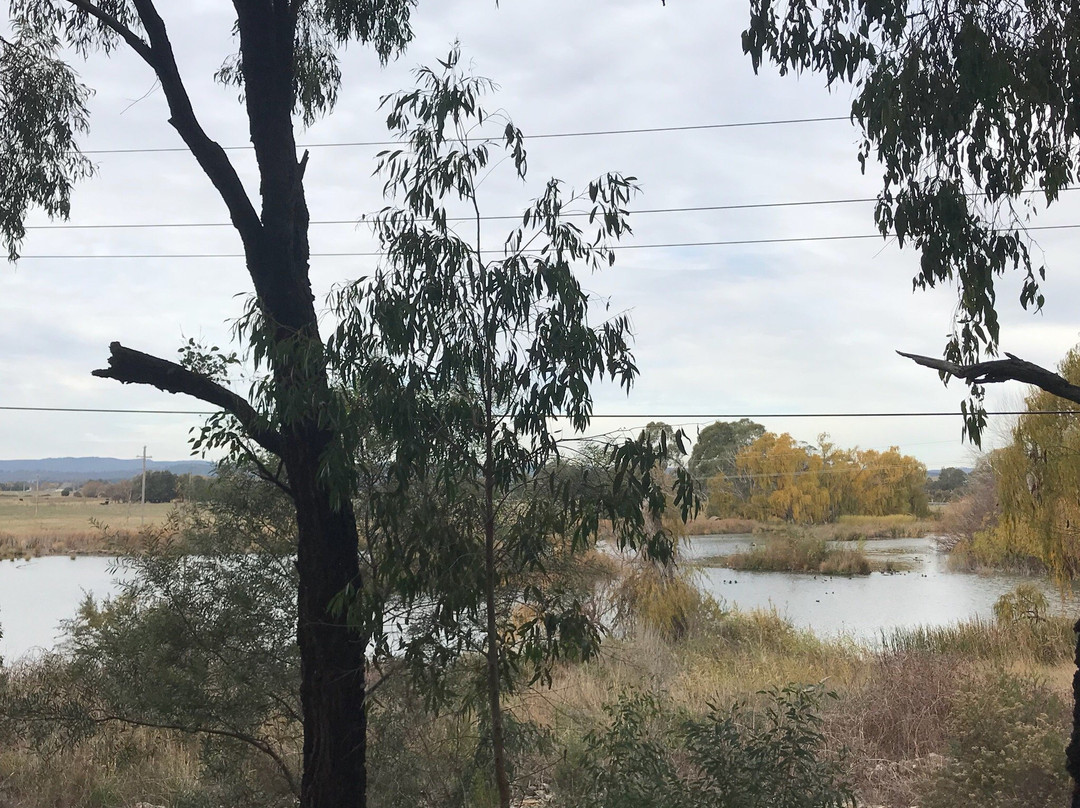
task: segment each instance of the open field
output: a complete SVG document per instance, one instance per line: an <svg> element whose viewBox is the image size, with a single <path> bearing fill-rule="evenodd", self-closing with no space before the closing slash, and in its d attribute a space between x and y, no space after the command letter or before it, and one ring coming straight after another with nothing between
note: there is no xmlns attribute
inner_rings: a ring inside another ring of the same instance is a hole
<svg viewBox="0 0 1080 808"><path fill-rule="evenodd" d="M106 505L105 500L68 497L52 494L34 496L30 493L3 492L0 496L0 559L18 556L108 553L117 547L130 548L136 545L138 532L143 525L161 524L175 505L168 503L128 503L110 502Z"/></svg>

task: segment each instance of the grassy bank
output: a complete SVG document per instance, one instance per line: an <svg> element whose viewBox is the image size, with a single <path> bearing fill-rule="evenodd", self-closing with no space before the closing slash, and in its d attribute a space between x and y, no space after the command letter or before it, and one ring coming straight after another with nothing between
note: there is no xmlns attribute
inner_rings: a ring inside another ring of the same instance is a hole
<svg viewBox="0 0 1080 808"><path fill-rule="evenodd" d="M39 497L6 493L0 497L0 559L73 554L101 554L117 552L117 547L130 551L139 548L138 534L141 526L162 524L174 506L170 503L121 503L95 499L43 495Z"/></svg>
<svg viewBox="0 0 1080 808"><path fill-rule="evenodd" d="M671 609L657 604L644 612L662 621L679 612L679 629L642 619L629 631L608 638L601 655L590 662L558 666L550 688L521 687L508 700L516 804L576 808L614 763L603 744L626 705L646 705L639 721L618 725L618 749L648 750L650 765L634 770L633 783L657 775L668 758L673 789L686 768L673 739L681 727L745 702L743 728L764 720L776 697L761 691L795 682L821 684L836 697L820 699L802 742L815 744L809 759L831 762L852 785L860 805L941 808L970 803L995 808L1039 807L1063 804L1067 788L1061 753L1069 733L1068 689L1072 636L1066 621L1053 619L1002 624L977 621L946 629L893 633L875 651L845 640L823 640L769 613L729 613L705 596ZM258 756L242 755L220 738L208 759L204 741L171 733L106 724L82 741L76 727L41 751L34 738L6 725L0 708L0 807L109 808L145 802L188 808L216 805L291 805L292 798ZM372 701L370 763L372 808L415 806L489 808L493 803L476 743L484 728L474 712L448 711L435 718L423 710L422 696L402 678L392 678ZM25 668L5 675L44 690L50 685L48 673ZM600 801L604 808L625 803Z"/></svg>
<svg viewBox="0 0 1080 808"><path fill-rule="evenodd" d="M851 541L893 538L917 538L935 534L940 531L940 524L935 518L920 518L906 513L882 516L841 516L834 522L816 525L797 525L776 521L763 521L735 518L700 517L689 522L686 528L687 535L711 535L756 534L788 536L809 535L822 540L839 541Z"/></svg>
<svg viewBox="0 0 1080 808"><path fill-rule="evenodd" d="M911 568L902 561L871 559L860 546L851 547L837 546L824 539L804 535L797 537L776 536L767 538L760 544L747 552L703 558L695 562L700 566L721 566L739 570L788 572L833 575L867 575L873 572L897 572Z"/></svg>

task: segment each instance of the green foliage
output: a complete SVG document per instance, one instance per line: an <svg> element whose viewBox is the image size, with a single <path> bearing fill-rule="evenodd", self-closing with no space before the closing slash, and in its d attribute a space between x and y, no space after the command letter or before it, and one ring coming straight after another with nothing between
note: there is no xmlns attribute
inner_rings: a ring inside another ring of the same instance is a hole
<svg viewBox="0 0 1080 808"><path fill-rule="evenodd" d="M739 451L760 437L765 431L763 426L745 418L732 422L717 421L702 429L695 440L688 466L692 474L703 481L720 474L731 477L735 471L735 459Z"/></svg>
<svg viewBox="0 0 1080 808"><path fill-rule="evenodd" d="M240 469L221 467L214 488L214 499L203 508L176 514L164 530L147 533L148 553L124 562L127 573L121 594L99 605L88 598L68 627L63 653L46 658L4 698L2 713L18 734L42 751L86 743L115 728L157 728L178 736L198 738L203 791L233 805L289 804L299 790L300 709L298 692L299 668L294 619L296 588L294 519L291 504L277 490Z"/></svg>
<svg viewBox="0 0 1080 808"><path fill-rule="evenodd" d="M996 620L1005 624L1021 621L1030 621L1037 622L1046 620L1049 606L1045 593L1035 584L1025 583L1017 586L1014 590L999 597L994 603L993 612Z"/></svg>
<svg viewBox="0 0 1080 808"><path fill-rule="evenodd" d="M942 468L937 478L928 479L926 487L929 495L936 499L951 499L962 493L966 487L968 480L968 474L961 469L953 467Z"/></svg>
<svg viewBox="0 0 1080 808"><path fill-rule="evenodd" d="M164 470L160 471L150 471L146 473L145 482L145 494L146 502L155 503L171 502L178 497L180 493L178 476L171 472ZM141 475L130 480L131 491L129 496L132 501L137 501L141 499L143 481Z"/></svg>
<svg viewBox="0 0 1080 808"><path fill-rule="evenodd" d="M956 698L950 717L950 755L946 764L931 780L920 803L928 808L950 808L964 804L986 806L990 808L1041 808L1065 804L1070 790L1060 738L1067 733L1069 711L1062 699L1039 682L1027 677L1000 672L968 683Z"/></svg>
<svg viewBox="0 0 1080 808"><path fill-rule="evenodd" d="M680 432L627 442L575 458L552 421L560 417L577 433L589 426L593 405L591 384L607 378L628 390L636 376L627 315L596 319L577 274L609 267L615 260L613 242L630 232L626 207L637 189L634 178L610 173L576 191L553 178L493 251L480 212L479 184L502 152L520 181L527 175L523 135L503 113L489 114L480 103L492 82L461 72L456 47L436 69L417 69L417 88L383 99L389 128L402 145L379 153L377 171L391 205L370 220L384 252L374 276L344 287L335 301L340 324L327 346L332 368L342 385L343 452L360 459L363 532L371 553L370 585L341 595L335 603L384 656L398 650L434 706L462 696L446 688L455 659L483 658L486 666L471 699L491 720L490 741L502 805L509 801L509 787L503 774L501 694L523 683L548 682L558 659L588 659L598 650L601 626L585 606L592 595L561 573L595 545L602 519L612 522L616 542L664 563L673 556L673 538L661 521L670 499L685 517L697 507L689 475L679 469L670 493L662 472L683 446ZM401 613L408 629L391 638L385 616ZM471 228L458 225L447 210L456 206L472 213ZM589 214L583 226L564 214L579 207Z"/></svg>
<svg viewBox="0 0 1080 808"><path fill-rule="evenodd" d="M853 82L856 87L851 112L865 135L858 156L863 168L874 157L884 168L875 217L881 232L921 251L921 266L912 283L918 289L956 280L958 309L953 332L945 347L945 358L963 365L977 361L983 352L996 353L999 338L995 278L1010 270L1022 273L1019 300L1023 308L1041 308L1044 267L1033 261L1023 226L1035 207L1028 189L1035 188L1048 206L1077 178L1076 138L1080 131L1077 114L1080 14L1072 4L1051 2L1017 3L971 0L952 3L851 0L752 0L750 22L742 41L757 70L767 58L783 72L809 70L823 73L829 83ZM977 443L985 423L979 377L968 380L973 400L964 404L966 431Z"/></svg>
<svg viewBox="0 0 1080 808"><path fill-rule="evenodd" d="M616 704L605 707L611 721L605 729L587 736L583 763L588 783L567 801L576 808L690 808L837 808L855 805L853 792L843 773L844 757L827 749L818 712L822 699L834 697L819 687L791 686L763 691L756 709L740 702L727 707L712 706L705 716L690 718L666 711L659 697L645 693L624 693Z"/></svg>
<svg viewBox="0 0 1080 808"><path fill-rule="evenodd" d="M366 539L379 553L372 565L373 586L350 606L353 620L368 628L378 648L389 650L380 614L394 596L405 610L422 603L424 615L412 621L403 652L429 677L462 652L480 651L478 636L499 644L499 666L507 687L524 666L530 679L544 678L555 658L593 654L600 630L583 616L581 592L552 585L547 573L594 545L602 518L612 520L619 545L642 546L660 562L671 558L671 537L655 522L668 505L669 493L652 475L679 447L681 436L615 445L601 457L565 455L551 419L562 416L577 431L588 425L592 409L591 383L607 377L628 389L637 373L629 347L629 320L623 315L590 324L590 301L577 276L579 270L599 270L615 261L611 241L629 232L625 207L636 188L633 178L607 174L576 193L554 178L505 238L503 255L492 259L482 245L477 184L501 149L524 180L527 162L522 134L501 114L488 114L479 103L491 82L460 73L455 49L438 70L417 70L417 89L384 99L390 128L402 141L402 148L381 152L378 167L387 196L403 204L383 210L371 222L384 247L384 261L373 277L344 288L336 303L342 322L327 346L338 377L367 407L351 414L348 442L361 459L360 477L370 479ZM446 206L459 203L476 212L474 234L450 221ZM695 504L685 473L674 491L674 505L689 512ZM576 205L589 212L587 230L562 217ZM386 456L364 456L382 446Z"/></svg>
<svg viewBox="0 0 1080 808"><path fill-rule="evenodd" d="M26 231L24 220L32 207L39 207L51 218L69 216L71 191L75 182L92 174L92 164L78 149L76 137L87 130L87 101L90 91L78 81L75 71L60 58L61 42L54 28L20 12L21 3L13 3L12 38L0 39L0 155L0 187L3 191L0 207L0 232L10 260L15 261Z"/></svg>

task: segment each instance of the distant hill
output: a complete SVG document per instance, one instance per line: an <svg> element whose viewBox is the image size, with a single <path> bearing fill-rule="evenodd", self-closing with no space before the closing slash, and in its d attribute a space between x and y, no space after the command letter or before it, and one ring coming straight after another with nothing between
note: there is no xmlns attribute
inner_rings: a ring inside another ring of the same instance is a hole
<svg viewBox="0 0 1080 808"><path fill-rule="evenodd" d="M931 478L935 478L939 477L942 469L931 469L927 471L927 475ZM957 467L966 474L970 474L974 469L974 467L962 466Z"/></svg>
<svg viewBox="0 0 1080 808"><path fill-rule="evenodd" d="M142 472L142 460L95 457L66 457L56 458L13 460L0 460L0 482L29 481L37 480L77 484L93 479L112 481L128 479ZM179 474L211 475L214 464L208 461L197 460L165 461L148 460L146 466L148 471L168 471Z"/></svg>

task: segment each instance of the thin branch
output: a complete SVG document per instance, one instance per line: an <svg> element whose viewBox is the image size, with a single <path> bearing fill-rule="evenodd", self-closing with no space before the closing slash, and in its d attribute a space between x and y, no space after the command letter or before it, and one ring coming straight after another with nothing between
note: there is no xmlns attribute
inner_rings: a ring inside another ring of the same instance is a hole
<svg viewBox="0 0 1080 808"><path fill-rule="evenodd" d="M204 734L228 738L249 744L270 757L282 774L293 794L300 797L300 788L290 767L268 742L242 732L224 729L141 720L119 715L104 714L90 717L94 723L102 724L112 722L153 729L169 730L189 734Z"/></svg>
<svg viewBox="0 0 1080 808"><path fill-rule="evenodd" d="M295 502L296 497L291 487L281 480L281 475L283 468L283 464L279 457L278 467L276 472L271 471L252 448L242 444L241 448L248 460L254 464L256 468L256 474L265 481L274 485L282 491L288 497Z"/></svg>
<svg viewBox="0 0 1080 808"><path fill-rule="evenodd" d="M1011 381L1017 381L1033 385L1047 392L1075 403L1080 403L1080 386L1074 385L1056 373L1007 353L1007 359L986 361L968 365L961 365L945 360L897 351L899 355L910 359L920 365L938 370L943 376L954 376L962 379L969 383L978 385Z"/></svg>
<svg viewBox="0 0 1080 808"><path fill-rule="evenodd" d="M169 393L182 393L219 407L237 418L249 436L267 451L280 456L283 442L280 434L266 425L265 420L250 404L247 400L208 378L193 372L173 362L122 346L119 342L112 342L110 346L109 368L92 371L92 375L103 378L111 378L125 384L147 384Z"/></svg>
<svg viewBox="0 0 1080 808"><path fill-rule="evenodd" d="M153 55L150 46L139 36L117 18L87 0L66 0L72 5L87 14L93 17L118 35L150 66L154 68Z"/></svg>

